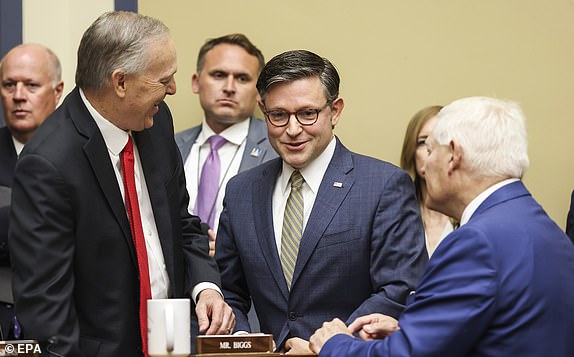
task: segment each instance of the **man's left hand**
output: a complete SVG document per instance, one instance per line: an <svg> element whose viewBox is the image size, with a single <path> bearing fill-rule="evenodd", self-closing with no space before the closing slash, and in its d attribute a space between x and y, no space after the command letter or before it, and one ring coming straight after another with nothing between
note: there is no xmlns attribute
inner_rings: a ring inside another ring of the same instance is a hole
<svg viewBox="0 0 574 357"><path fill-rule="evenodd" d="M310 338L309 348L313 353L319 354L324 344L332 337L338 334L345 334L351 336L352 335L347 327L344 322L337 318L336 318L329 322L324 322L322 327L315 331L315 332Z"/></svg>
<svg viewBox="0 0 574 357"><path fill-rule="evenodd" d="M295 337L287 340L284 347L284 353L288 355L290 354L303 355L315 355L309 348L309 342L301 338Z"/></svg>
<svg viewBox="0 0 574 357"><path fill-rule="evenodd" d="M212 335L231 334L235 325L235 317L231 308L225 302L220 293L212 289L205 289L200 292L196 306L196 311L199 327L199 332L208 335Z"/></svg>

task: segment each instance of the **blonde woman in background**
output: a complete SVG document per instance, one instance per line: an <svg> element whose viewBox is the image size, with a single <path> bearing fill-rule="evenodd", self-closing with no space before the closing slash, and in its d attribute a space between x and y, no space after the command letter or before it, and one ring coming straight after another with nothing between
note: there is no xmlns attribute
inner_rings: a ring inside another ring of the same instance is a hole
<svg viewBox="0 0 574 357"><path fill-rule="evenodd" d="M416 191L416 196L419 202L425 231L426 245L429 256L430 257L442 239L452 231L456 225L455 220L441 213L428 208L426 204L426 186L423 167L428 155L425 145L425 141L435 125L436 116L443 106L429 106L418 111L410 120L405 133L401 155L400 163L401 167L408 172L414 182Z"/></svg>

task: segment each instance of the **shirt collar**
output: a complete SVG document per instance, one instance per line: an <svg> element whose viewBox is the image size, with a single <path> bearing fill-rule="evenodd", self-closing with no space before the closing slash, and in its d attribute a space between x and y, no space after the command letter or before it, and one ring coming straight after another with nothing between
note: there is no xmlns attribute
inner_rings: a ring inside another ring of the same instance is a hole
<svg viewBox="0 0 574 357"><path fill-rule="evenodd" d="M19 156L24 147L25 144L18 141L13 135L12 138L14 146L17 156Z"/></svg>
<svg viewBox="0 0 574 357"><path fill-rule="evenodd" d="M87 99L80 88L80 95L82 100L93 118L101 133L108 149L113 155L119 155L127 143L129 133L117 127L99 113L96 110Z"/></svg>
<svg viewBox="0 0 574 357"><path fill-rule="evenodd" d="M323 177L334 154L336 146L336 140L334 136L331 141L320 155L308 165L300 170L305 182L314 194L316 195L323 179ZM283 161L282 172L278 182L285 193L289 186L289 180L292 173L295 169Z"/></svg>
<svg viewBox="0 0 574 357"><path fill-rule="evenodd" d="M512 179L507 179L499 182L491 186L485 190L473 199L465 208L461 217L460 226L461 226L467 223L478 208L489 196L500 188L504 186L520 180L517 178L510 178Z"/></svg>
<svg viewBox="0 0 574 357"><path fill-rule="evenodd" d="M250 122L249 118L246 119L234 124L222 131L219 135L225 138L227 142L230 142L238 146L242 144L248 134L249 126ZM203 119L201 131L198 136L196 140L196 144L202 145L206 143L210 136L216 135L214 131L210 128L205 119Z"/></svg>

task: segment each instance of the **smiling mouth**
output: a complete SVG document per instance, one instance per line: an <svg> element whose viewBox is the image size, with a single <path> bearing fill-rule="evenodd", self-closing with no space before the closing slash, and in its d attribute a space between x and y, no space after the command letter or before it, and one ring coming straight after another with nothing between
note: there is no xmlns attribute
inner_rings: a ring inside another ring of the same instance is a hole
<svg viewBox="0 0 574 357"><path fill-rule="evenodd" d="M303 149L306 143L306 141L301 141L303 142L285 142L284 144L287 148L288 150L295 151L299 151Z"/></svg>

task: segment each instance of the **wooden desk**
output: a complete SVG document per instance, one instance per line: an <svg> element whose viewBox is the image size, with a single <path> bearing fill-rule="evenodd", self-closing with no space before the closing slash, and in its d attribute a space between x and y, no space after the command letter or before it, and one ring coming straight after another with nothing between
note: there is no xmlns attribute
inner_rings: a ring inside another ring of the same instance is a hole
<svg viewBox="0 0 574 357"><path fill-rule="evenodd" d="M297 357L311 357L317 355L295 355L293 354L287 355L280 353L276 353L269 352L265 353L229 353L207 354L195 354L191 357L276 357L280 356Z"/></svg>

